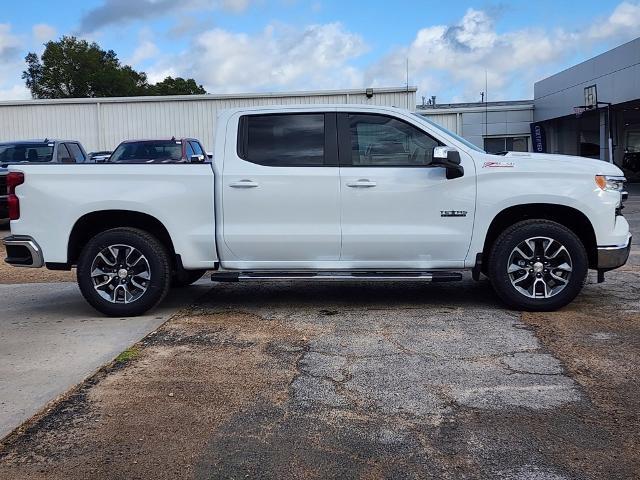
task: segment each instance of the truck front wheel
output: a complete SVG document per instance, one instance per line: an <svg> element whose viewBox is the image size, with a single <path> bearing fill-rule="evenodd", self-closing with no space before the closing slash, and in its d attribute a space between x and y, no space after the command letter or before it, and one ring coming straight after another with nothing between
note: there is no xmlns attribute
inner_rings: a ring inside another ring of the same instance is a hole
<svg viewBox="0 0 640 480"><path fill-rule="evenodd" d="M519 222L507 228L496 240L491 250L489 260L489 277L496 293L510 307L522 310L535 311L552 311L567 305L578 295L586 281L588 269L588 257L584 246L578 237L570 230L558 223L551 221L534 219Z"/></svg>
<svg viewBox="0 0 640 480"><path fill-rule="evenodd" d="M168 255L165 248L155 237L144 231L132 228L116 228L99 234L89 241L82 251L78 261L77 278L80 289L86 300L97 310L109 316L135 316L140 315L153 308L165 297L169 289L171 278L171 269Z"/></svg>

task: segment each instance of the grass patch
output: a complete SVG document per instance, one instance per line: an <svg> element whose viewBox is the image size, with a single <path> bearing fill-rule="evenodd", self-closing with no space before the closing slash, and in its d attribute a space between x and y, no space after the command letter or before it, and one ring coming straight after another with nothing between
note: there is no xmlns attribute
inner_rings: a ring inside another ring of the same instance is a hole
<svg viewBox="0 0 640 480"><path fill-rule="evenodd" d="M126 363L135 359L141 354L140 349L135 346L127 349L121 353L116 357L115 362L119 364Z"/></svg>

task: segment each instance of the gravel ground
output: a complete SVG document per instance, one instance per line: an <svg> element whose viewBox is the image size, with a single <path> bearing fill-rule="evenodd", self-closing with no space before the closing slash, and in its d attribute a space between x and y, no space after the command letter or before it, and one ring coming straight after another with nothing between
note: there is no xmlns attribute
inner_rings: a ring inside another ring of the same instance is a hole
<svg viewBox="0 0 640 480"><path fill-rule="evenodd" d="M133 349L6 439L0 447L0 478L281 478L377 478L632 479L640 470L640 402L636 394L640 385L640 316L639 279L640 201L631 200L627 215L637 233L630 265L609 274L605 284L590 283L576 301L559 312L528 315L502 308L486 281L434 285L358 283L334 285L275 284L219 284L195 307L176 316Z"/></svg>
<svg viewBox="0 0 640 480"><path fill-rule="evenodd" d="M34 269L13 267L3 262L6 255L6 250L1 241L0 242L0 284L42 283L63 282L75 282L75 271L70 272L58 271L52 271L44 269ZM0 240L9 234L11 234L6 226L0 226Z"/></svg>

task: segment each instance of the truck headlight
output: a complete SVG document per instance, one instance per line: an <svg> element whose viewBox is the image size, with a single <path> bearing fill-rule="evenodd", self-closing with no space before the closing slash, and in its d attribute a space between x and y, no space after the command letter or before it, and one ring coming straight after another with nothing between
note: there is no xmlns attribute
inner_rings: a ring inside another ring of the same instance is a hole
<svg viewBox="0 0 640 480"><path fill-rule="evenodd" d="M624 192L624 184L627 178L620 176L595 175L595 181L596 185L601 189L605 191L609 191Z"/></svg>

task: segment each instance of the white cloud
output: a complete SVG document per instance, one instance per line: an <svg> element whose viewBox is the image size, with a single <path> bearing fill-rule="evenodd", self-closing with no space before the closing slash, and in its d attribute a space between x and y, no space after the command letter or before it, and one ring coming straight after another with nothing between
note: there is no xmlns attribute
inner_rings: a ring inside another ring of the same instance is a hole
<svg viewBox="0 0 640 480"><path fill-rule="evenodd" d="M480 92L485 90L485 76L486 72L490 100L531 96L534 82L564 66L578 54L590 55L597 40L598 45L629 40L640 34L640 4L625 2L619 5L607 19L595 19L593 25L577 31L569 32L561 29L551 30L542 27L516 30L503 33L497 31L493 18L483 11L468 9L460 21L453 25L444 25L427 27L420 30L410 45L398 48L368 68L365 75L366 82L375 85L396 85L405 83L406 59L409 59L412 83L417 83L422 94L437 94L443 90L449 94L468 101L480 99Z"/></svg>
<svg viewBox="0 0 640 480"><path fill-rule="evenodd" d="M17 84L13 86L6 88L0 88L0 101L5 100L17 100L30 99L31 97L30 91L26 88L24 84Z"/></svg>
<svg viewBox="0 0 640 480"><path fill-rule="evenodd" d="M210 92L232 92L277 89L303 89L360 86L362 82L361 72L350 65L350 61L366 52L364 40L358 35L348 32L339 22L321 25L311 25L301 29L280 25L269 25L263 31L253 35L231 32L221 29L214 29L206 31L195 38L189 52L163 61L151 69L150 78L157 78L160 71L163 76L168 69L179 70L183 76L193 77Z"/></svg>
<svg viewBox="0 0 640 480"><path fill-rule="evenodd" d="M22 45L22 43L18 37L12 33L12 29L10 24L4 23L5 24L0 23L0 61L5 60L17 54Z"/></svg>
<svg viewBox="0 0 640 480"><path fill-rule="evenodd" d="M599 39L625 37L638 35L640 22L640 4L627 2L623 2L617 6L609 17L603 22L596 22L588 31L588 36L592 39Z"/></svg>
<svg viewBox="0 0 640 480"><path fill-rule="evenodd" d="M126 59L124 63L128 65L137 66L140 64L157 56L160 50L154 41L152 32L148 29L142 29L139 35L139 42L137 46L130 57Z"/></svg>
<svg viewBox="0 0 640 480"><path fill-rule="evenodd" d="M37 24L32 27L32 31L34 39L39 43L44 43L51 40L54 40L57 34L57 30L53 27L47 24Z"/></svg>
<svg viewBox="0 0 640 480"><path fill-rule="evenodd" d="M162 81L168 77L173 77L173 78L181 76L180 72L174 68L168 67L170 68L155 68L147 72L147 78L150 84L154 84Z"/></svg>
<svg viewBox="0 0 640 480"><path fill-rule="evenodd" d="M12 28L10 24L0 24L0 100L20 99L29 98L30 94L24 85L20 80L23 66L21 55L21 50L24 46L21 38L12 32Z"/></svg>

